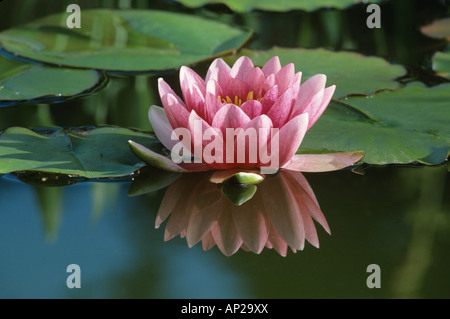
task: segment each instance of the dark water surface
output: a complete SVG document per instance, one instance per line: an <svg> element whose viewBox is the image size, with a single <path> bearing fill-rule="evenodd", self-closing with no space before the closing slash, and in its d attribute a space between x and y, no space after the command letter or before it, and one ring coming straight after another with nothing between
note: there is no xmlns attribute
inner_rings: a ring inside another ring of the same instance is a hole
<svg viewBox="0 0 450 319"><path fill-rule="evenodd" d="M62 188L33 187L11 179L0 178L0 270L0 297L7 298L129 298L333 298L450 298L449 255L450 206L449 197L450 185L446 167L420 168L388 167L383 168L369 168L363 176L347 171L305 175L315 194L331 231L331 236L316 222L316 228L320 247L316 248L307 242L302 250L283 257L273 249L264 248L261 254L240 250L229 258L216 247L204 252L200 243L189 249L185 238L176 237L164 242L165 221L158 230L154 227L159 206L168 188L136 196L127 196L131 183L82 183ZM68 289L66 285L66 266L75 263L81 267L81 289ZM366 268L372 264L379 264L381 288L367 288L366 281L370 274Z"/></svg>

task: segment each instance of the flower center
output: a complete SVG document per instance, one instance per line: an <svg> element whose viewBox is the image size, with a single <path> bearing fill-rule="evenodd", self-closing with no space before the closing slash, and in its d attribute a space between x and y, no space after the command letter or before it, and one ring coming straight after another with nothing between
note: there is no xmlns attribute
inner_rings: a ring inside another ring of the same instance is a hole
<svg viewBox="0 0 450 319"><path fill-rule="evenodd" d="M219 94L218 96L218 100L223 103L225 103L234 104L240 107L243 104L242 99L237 96L234 97L234 102L229 96L225 96L225 98L222 98ZM250 91L247 96L244 102L255 99L254 98L254 92L252 91ZM256 99L259 101L263 100L262 99L261 97L260 99Z"/></svg>

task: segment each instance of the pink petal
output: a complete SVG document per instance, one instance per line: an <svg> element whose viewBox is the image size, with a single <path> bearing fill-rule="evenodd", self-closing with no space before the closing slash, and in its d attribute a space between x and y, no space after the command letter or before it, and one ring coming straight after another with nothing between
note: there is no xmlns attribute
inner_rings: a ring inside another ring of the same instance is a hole
<svg viewBox="0 0 450 319"><path fill-rule="evenodd" d="M270 90L266 92L261 102L262 106L262 113L265 114L267 113L279 97L278 91L278 87L279 86L275 85L269 89Z"/></svg>
<svg viewBox="0 0 450 319"><path fill-rule="evenodd" d="M226 89L233 78L230 73L230 69L227 65L228 69L221 67L217 67L213 68L210 74L208 72L208 75L205 80L207 84L210 80L214 80L221 89L224 95L225 93L225 89Z"/></svg>
<svg viewBox="0 0 450 319"><path fill-rule="evenodd" d="M180 235L180 237L184 237L186 232L187 223L189 219L191 212L191 207L186 205L187 203L186 198L181 197L179 201L176 202L176 205L167 222L164 235L164 240L167 241L173 238L178 235Z"/></svg>
<svg viewBox="0 0 450 319"><path fill-rule="evenodd" d="M160 97L170 93L171 94L175 96L177 96L177 95L169 85L165 82L163 78L159 78L158 81L158 89ZM179 100L182 104L183 103L181 99Z"/></svg>
<svg viewBox="0 0 450 319"><path fill-rule="evenodd" d="M191 134L192 152L195 158L195 161L197 164L200 159L202 163L214 162L210 159L203 158L204 154L203 153L204 146L208 145L211 141L204 138L206 130L212 131L216 131L217 133L214 138L219 138L219 143L224 144L222 140L222 135L219 134L219 130L211 126L204 120L197 115L193 109L189 117L189 129Z"/></svg>
<svg viewBox="0 0 450 319"><path fill-rule="evenodd" d="M279 164L282 168L292 157L297 151L302 141L308 125L308 114L306 113L297 116L290 120L287 124L283 126L277 134L279 134Z"/></svg>
<svg viewBox="0 0 450 319"><path fill-rule="evenodd" d="M170 186L165 193L158 211L157 216L155 222L155 228L159 228L161 224L165 221L174 210L177 204L181 200L183 200L183 194L188 190L186 184L180 178L172 184Z"/></svg>
<svg viewBox="0 0 450 319"><path fill-rule="evenodd" d="M294 155L288 163L282 167L287 169L304 172L323 172L339 170L343 168L347 167L355 163L363 158L365 152L359 151L354 152L344 152L340 153L320 154L302 154Z"/></svg>
<svg viewBox="0 0 450 319"><path fill-rule="evenodd" d="M299 81L283 93L273 105L267 113L267 114L272 120L274 127L281 128L286 122L288 120L294 106L299 91L300 85L300 79L297 80Z"/></svg>
<svg viewBox="0 0 450 319"><path fill-rule="evenodd" d="M247 114L242 111L239 107L233 104L225 104L216 114L213 120L212 127L219 128L226 137L226 128L244 128L250 120Z"/></svg>
<svg viewBox="0 0 450 319"><path fill-rule="evenodd" d="M209 250L215 246L215 242L213 236L212 237L212 232L209 232L203 237L202 242L202 247L205 251Z"/></svg>
<svg viewBox="0 0 450 319"><path fill-rule="evenodd" d="M217 223L215 227L213 226L211 230L212 234L217 246L221 250L224 255L229 256L233 255L239 248L243 242L239 234L236 229L231 213L228 211L223 211L223 212Z"/></svg>
<svg viewBox="0 0 450 319"><path fill-rule="evenodd" d="M291 80L294 76L295 72L295 67L293 63L290 63L286 65L275 74L275 81L278 86L281 93L287 90L291 81Z"/></svg>
<svg viewBox="0 0 450 319"><path fill-rule="evenodd" d="M178 142L178 140L172 140L171 137L173 130L172 126L171 126L165 111L162 107L156 106L154 105L150 107L148 115L150 122L155 133L158 139L167 149L171 150Z"/></svg>
<svg viewBox="0 0 450 319"><path fill-rule="evenodd" d="M241 110L247 114L250 119L252 119L262 114L262 106L260 102L256 100L248 100L241 105Z"/></svg>
<svg viewBox="0 0 450 319"><path fill-rule="evenodd" d="M199 188L194 189L192 192L200 194L195 199L195 203L187 226L186 239L189 247L193 247L195 245L210 231L212 227L217 221L219 219L223 209L224 198L219 188L215 188L205 189L205 185L201 184Z"/></svg>
<svg viewBox="0 0 450 319"><path fill-rule="evenodd" d="M229 65L220 58L216 58L211 64L207 72L205 79L206 84L212 77L214 73L217 76L218 69L220 69L226 73L228 73L228 75L231 71L231 69Z"/></svg>
<svg viewBox="0 0 450 319"><path fill-rule="evenodd" d="M299 191L295 193L297 196L301 196L302 200L308 208L310 214L325 230L329 234L331 234L330 229L326 220L320 208L315 195L311 187L302 173L288 170L283 170L283 172L286 172L288 176L294 179L295 181L294 183Z"/></svg>
<svg viewBox="0 0 450 319"><path fill-rule="evenodd" d="M235 78L237 79L231 79L225 89L222 87L225 96L227 96L231 98L232 102L236 104L235 101L235 97L238 97L239 100L240 98L242 103L247 96L249 91L250 91L249 87L243 82L239 79Z"/></svg>
<svg viewBox="0 0 450 319"><path fill-rule="evenodd" d="M249 73L255 68L251 60L251 59L246 56L241 56L234 64L230 72L231 76L244 82L246 78Z"/></svg>
<svg viewBox="0 0 450 319"><path fill-rule="evenodd" d="M188 123L189 113L186 108L183 102L173 91L167 84L163 79L159 79L158 86L159 84L159 91L161 96L161 100L172 128L176 128L181 127L188 128Z"/></svg>
<svg viewBox="0 0 450 319"><path fill-rule="evenodd" d="M287 186L290 197L294 198L297 206L297 211L301 218L305 233L305 237L314 247L319 247L319 243L316 229L306 202L311 202L311 199L308 193L303 189L303 185L297 182L295 178L290 174L300 174L302 173L284 170L280 173L282 178L285 182ZM320 210L318 204L316 204L316 209Z"/></svg>
<svg viewBox="0 0 450 319"><path fill-rule="evenodd" d="M318 206L319 206L319 204L313 190L302 173L300 172L289 170L282 170L282 172L284 172L288 175L294 178L296 184L300 185L301 189L304 190L311 200Z"/></svg>
<svg viewBox="0 0 450 319"><path fill-rule="evenodd" d="M304 246L305 235L301 217L300 216L297 211L298 208L294 197L290 195L289 190L284 180L280 182L276 182L268 187L263 183L260 188L264 188L265 193L270 194L270 196L262 196L262 204L264 208L264 212L276 231L277 234L290 246L301 251ZM274 198L278 199L275 201L272 199Z"/></svg>
<svg viewBox="0 0 450 319"><path fill-rule="evenodd" d="M266 77L272 74L274 74L278 72L281 68L280 60L279 60L278 56L274 56L268 61L266 63L263 67L262 70Z"/></svg>
<svg viewBox="0 0 450 319"><path fill-rule="evenodd" d="M322 74L317 74L310 78L301 85L298 95L296 103L293 110L293 116L300 114L305 112L305 108L309 105L310 102L318 92L324 89L326 81L326 76Z"/></svg>
<svg viewBox="0 0 450 319"><path fill-rule="evenodd" d="M314 113L320 108L324 93L324 89L322 89L317 92L303 109L301 113L298 112L298 110L293 112L290 117L294 117L300 114L304 113L308 114L310 119L313 115L310 113ZM313 124L309 123L308 122L308 130L312 125ZM295 105L294 108L292 109L295 109Z"/></svg>
<svg viewBox="0 0 450 319"><path fill-rule="evenodd" d="M267 241L269 232L265 217L261 213L259 210L254 207L247 207L246 205L245 209L239 209L236 207L233 209L231 211L235 226L246 247L251 251L258 254L262 251Z"/></svg>
<svg viewBox="0 0 450 319"><path fill-rule="evenodd" d="M269 231L269 235L267 244L265 245L269 248L272 248L276 250L281 256L286 257L287 253L288 244L281 237L274 228L272 224L271 227Z"/></svg>
<svg viewBox="0 0 450 319"><path fill-rule="evenodd" d="M310 103L306 108L304 112L309 114L310 118L308 126L308 131L320 117L323 113L327 107L332 97L335 90L336 85L334 85L327 88L323 91L323 96L321 102L317 105L314 103Z"/></svg>
<svg viewBox="0 0 450 319"><path fill-rule="evenodd" d="M265 80L263 84L263 92L267 92L273 87L278 84L276 82L275 74L270 74ZM280 89L279 92L281 92Z"/></svg>
<svg viewBox="0 0 450 319"><path fill-rule="evenodd" d="M234 145L234 158L232 158L230 153L225 154L231 158L226 158L228 162L233 161L233 163L239 163L239 167L253 168L260 167L262 162L265 164L273 158L261 160L262 154L267 154L268 143L271 137L272 121L265 115L261 115L248 122L245 127L236 129L234 133L236 136L233 141ZM242 159L242 149L245 153ZM252 133L252 128L255 134ZM266 151L266 153L261 152ZM276 169L278 169L277 165Z"/></svg>
<svg viewBox="0 0 450 319"><path fill-rule="evenodd" d="M221 108L223 103L218 100L218 96L223 96L222 90L215 80L209 80L207 84L206 92L205 97L205 102L204 119L210 124L211 124L216 113Z"/></svg>
<svg viewBox="0 0 450 319"><path fill-rule="evenodd" d="M199 109L203 107L205 101L204 97L206 89L206 85L202 78L198 74L188 67L182 66L179 73L181 90L183 95L186 106L189 111L194 109L198 112Z"/></svg>
<svg viewBox="0 0 450 319"><path fill-rule="evenodd" d="M257 67L255 67L249 72L244 81L247 86L250 90L254 92L254 98L256 99L260 98L262 93L264 81L265 81L265 76L261 69Z"/></svg>

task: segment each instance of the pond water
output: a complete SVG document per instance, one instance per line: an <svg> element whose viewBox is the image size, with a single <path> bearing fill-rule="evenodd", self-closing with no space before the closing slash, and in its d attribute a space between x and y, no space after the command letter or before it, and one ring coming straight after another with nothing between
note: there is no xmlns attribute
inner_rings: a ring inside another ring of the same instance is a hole
<svg viewBox="0 0 450 319"><path fill-rule="evenodd" d="M189 177L166 173L147 167L131 177L89 181L47 174L7 174L0 177L0 298L450 298L450 236L450 181L447 165L426 166L414 165L363 165L335 172L319 173L277 173L250 189L230 185L226 188L210 183L208 174ZM291 47L324 47L380 56L394 63L405 65L408 72L401 80L418 79L428 84L446 82L427 67L432 53L445 46L444 42L427 38L411 26L424 24L440 16L444 2L434 1L428 8L417 1L387 2L383 9L384 29L371 39L361 26L367 14L360 5L344 10L297 11L286 13L259 12L234 14L222 6L213 6L211 16L224 12L219 19L261 31L249 46L253 49L268 49L275 45ZM115 74L84 96L53 104L43 101L0 107L0 130L14 126L33 127L79 127L113 125L149 131L148 106L161 103L157 92L157 76L145 74L123 75ZM63 12L67 5L27 0L33 11L21 11L24 5L6 1L0 5L0 31L50 13ZM201 10L182 9L172 2L156 1L151 4L141 1L78 1L82 7L99 7L170 8L174 11L206 14ZM77 264L81 271L81 289L69 289L67 266ZM164 74L166 80L177 89L178 72ZM370 287L373 265L379 266L376 281L381 287ZM203 74L208 63L198 63L194 68Z"/></svg>
<svg viewBox="0 0 450 319"><path fill-rule="evenodd" d="M0 297L6 298L270 298L448 298L450 281L448 274L450 238L449 197L450 185L447 171L444 167L422 168L387 167L366 169L364 176L348 171L317 174L304 174L317 199L330 230L330 235L316 222L319 249L306 242L303 250L295 253L289 250L284 258L274 249L265 248L258 254L240 249L230 257L225 256L217 246L205 252L200 242L189 249L186 239L178 236L164 242L166 221L156 230L155 224L160 203L168 192L168 187L146 193L143 186L136 196L129 196L132 182L114 183L81 183L61 188L31 186L13 179L5 178L0 180L0 203L2 208L0 216L1 284ZM68 289L66 285L68 264L79 264L82 273L81 289ZM370 273L366 268L372 264L379 265L381 270L381 288L368 288L366 281ZM205 210L204 214L216 214L215 210ZM183 186L195 188L194 181ZM260 187L255 195L268 190ZM199 193L186 191L188 197ZM274 200L275 205L284 206L282 202ZM286 218L280 209L279 218ZM224 209L223 214L233 213ZM243 205L252 204L252 199Z"/></svg>

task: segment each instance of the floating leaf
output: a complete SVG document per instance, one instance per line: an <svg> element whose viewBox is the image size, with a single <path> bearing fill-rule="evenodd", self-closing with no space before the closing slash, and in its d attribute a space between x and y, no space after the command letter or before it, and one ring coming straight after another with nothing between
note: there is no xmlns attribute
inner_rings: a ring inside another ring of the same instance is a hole
<svg viewBox="0 0 450 319"><path fill-rule="evenodd" d="M69 97L75 96L92 91L101 81L103 78L96 70L85 70L49 67L28 63L10 60L0 55L0 106L7 106L20 103L27 101L38 102L44 101L49 102L55 102L67 99Z"/></svg>
<svg viewBox="0 0 450 319"><path fill-rule="evenodd" d="M445 38L449 43L450 41L450 16L449 18L445 18L436 20L431 23L431 24L421 27L421 32L428 36L432 37L433 38L441 39Z"/></svg>
<svg viewBox="0 0 450 319"><path fill-rule="evenodd" d="M324 114L304 137L299 153L305 148L309 154L312 149L343 151L363 150L366 154L362 161L372 164L389 164L393 163L404 164L415 162L427 164L441 164L446 158L450 150L450 114L448 110L448 102L450 98L450 84L443 84L430 88L420 83L412 83L399 90L382 92L370 97L354 97L347 100L351 105L336 101L332 102Z"/></svg>
<svg viewBox="0 0 450 319"><path fill-rule="evenodd" d="M214 4L221 3L227 5L232 10L238 12L246 12L254 10L279 11L280 12L292 10L298 10L311 11L323 8L331 8L342 9L357 3L363 2L365 3L369 2L373 3L380 2L375 0L368 1L358 0L317 0L313 1L309 0L280 0L276 1L272 0L176 0L179 2L191 8L199 7L208 4Z"/></svg>
<svg viewBox="0 0 450 319"><path fill-rule="evenodd" d="M322 73L327 75L327 86L336 84L335 98L341 98L351 94L372 94L378 90L387 89L394 89L399 87L399 83L393 79L405 75L406 71L402 66L389 64L387 61L377 57L368 57L357 53L349 52L336 52L323 49L293 49L277 47L266 51L253 51L244 49L240 51L239 56L234 56L228 60L230 64L240 56L245 55L250 57L255 65L262 66L273 56L279 56L282 65L290 63L294 63L297 71L302 71L302 82L315 74Z"/></svg>
<svg viewBox="0 0 450 319"><path fill-rule="evenodd" d="M11 28L0 33L0 43L4 49L25 58L65 66L126 72L167 70L194 63L230 52L239 48L250 37L251 32L232 27L218 22L183 14L152 10L83 10L81 28L69 29L66 25L67 13L48 16L23 26Z"/></svg>
<svg viewBox="0 0 450 319"><path fill-rule="evenodd" d="M450 51L446 52L439 52L435 53L432 59L432 67L433 69L437 74L450 80Z"/></svg>
<svg viewBox="0 0 450 319"><path fill-rule="evenodd" d="M144 165L129 149L127 141L131 139L139 142L156 151L160 150L160 143L153 135L124 128L114 127L107 127L88 130L56 130L41 134L27 128L13 127L2 132L0 136L0 174L21 171L36 171L74 175L89 178L107 178L127 176Z"/></svg>

